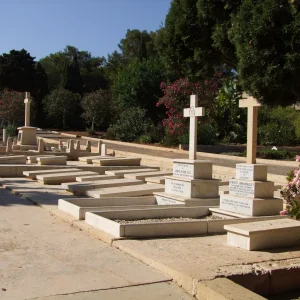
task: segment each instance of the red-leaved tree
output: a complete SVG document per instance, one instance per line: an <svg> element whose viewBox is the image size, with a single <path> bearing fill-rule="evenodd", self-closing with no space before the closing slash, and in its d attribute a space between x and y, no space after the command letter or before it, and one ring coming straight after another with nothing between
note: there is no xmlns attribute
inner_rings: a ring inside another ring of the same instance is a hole
<svg viewBox="0 0 300 300"><path fill-rule="evenodd" d="M14 91L7 90L3 90L5 91L0 92L0 119L1 125L14 124L22 124L24 120L24 97L23 93Z"/></svg>
<svg viewBox="0 0 300 300"><path fill-rule="evenodd" d="M206 111L206 116L213 117L215 104L215 98L220 86L220 79L223 75L219 73L211 80L207 80L200 82L191 82L187 79L181 79L169 84L161 83L161 88L165 95L157 101L157 107L163 105L164 105L166 109L167 119L163 119L163 125L166 126L171 134L176 134L180 135L187 130L189 123L187 119L183 117L183 109L190 107L190 95L198 95L199 101L198 105L204 107Z"/></svg>

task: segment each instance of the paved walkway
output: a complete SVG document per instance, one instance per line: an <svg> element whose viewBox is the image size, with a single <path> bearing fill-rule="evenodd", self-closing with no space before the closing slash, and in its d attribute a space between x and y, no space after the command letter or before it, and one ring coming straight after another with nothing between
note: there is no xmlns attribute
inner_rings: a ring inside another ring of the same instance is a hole
<svg viewBox="0 0 300 300"><path fill-rule="evenodd" d="M174 284L170 282L170 278L144 264L125 253L100 241L95 239L53 216L46 210L32 204L28 201L11 193L0 187L0 299L26 300L33 299L43 300L47 299L52 300L65 299L69 300L120 299L192 299Z"/></svg>

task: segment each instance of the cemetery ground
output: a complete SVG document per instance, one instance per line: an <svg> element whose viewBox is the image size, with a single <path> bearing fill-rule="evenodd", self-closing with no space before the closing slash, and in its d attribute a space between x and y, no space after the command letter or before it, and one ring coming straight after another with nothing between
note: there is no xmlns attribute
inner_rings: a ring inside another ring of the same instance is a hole
<svg viewBox="0 0 300 300"><path fill-rule="evenodd" d="M13 300L24 299L52 300L65 299L75 300L84 299L88 300L103 299L179 299L187 300L192 298L172 282L170 277L157 271L122 251L117 249L94 238L70 224L64 222L49 212L21 197L1 188L0 193L0 232L1 236L0 245L0 299L9 299ZM54 189L47 194L49 202L53 201L53 195L58 191ZM33 198L41 196L36 191L32 193ZM23 191L29 187L23 186ZM42 194L46 194L46 190Z"/></svg>
<svg viewBox="0 0 300 300"><path fill-rule="evenodd" d="M1 208L0 214L1 224L0 260L1 264L1 299L72 299L122 299L163 299L190 299L195 293L198 299L218 299L219 293L227 299L265 299L241 287L245 286L259 293L266 294L270 292L277 294L288 286L296 286L300 280L300 246L272 250L251 252L226 245L226 235L221 235L152 239L117 239L86 224L69 216L58 210L57 203L60 198L68 199L74 196L64 190L60 185L42 186L38 182L22 178L1 178L2 186L0 190ZM298 292L291 297L287 293L277 299L298 299ZM211 296L202 298L201 291ZM184 291L174 284L182 287ZM239 283L232 286L233 282Z"/></svg>

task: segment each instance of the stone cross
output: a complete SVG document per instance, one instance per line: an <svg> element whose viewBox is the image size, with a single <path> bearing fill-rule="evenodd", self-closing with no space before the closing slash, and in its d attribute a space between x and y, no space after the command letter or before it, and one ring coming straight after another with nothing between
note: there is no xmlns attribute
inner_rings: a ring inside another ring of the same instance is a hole
<svg viewBox="0 0 300 300"><path fill-rule="evenodd" d="M31 93L27 92L25 94L25 101L24 99L25 107L25 126L30 126L30 105L31 103L30 94Z"/></svg>
<svg viewBox="0 0 300 300"><path fill-rule="evenodd" d="M200 117L205 115L205 108L203 107L198 107L198 96L196 95L191 95L190 98L190 108L188 108L184 109L184 117L189 117L190 119L189 141L189 159L191 160L195 160L196 158L197 144L197 122L198 118L196 117Z"/></svg>
<svg viewBox="0 0 300 300"><path fill-rule="evenodd" d="M243 97L248 97L245 99L241 99L239 102L239 107L244 108L246 107L248 109L247 116L247 158L246 162L250 164L254 164L256 163L256 159L257 137L257 125L258 113L258 109L261 105L256 99L244 93Z"/></svg>

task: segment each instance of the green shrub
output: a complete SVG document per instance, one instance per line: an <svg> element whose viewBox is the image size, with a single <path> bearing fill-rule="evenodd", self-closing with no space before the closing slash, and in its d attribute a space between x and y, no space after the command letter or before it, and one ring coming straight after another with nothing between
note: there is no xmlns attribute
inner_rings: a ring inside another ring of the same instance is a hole
<svg viewBox="0 0 300 300"><path fill-rule="evenodd" d="M145 117L146 110L137 107L133 107L122 112L122 113L116 123L110 126L106 134L114 137L118 140L126 142L132 142L139 139L140 136L149 132L151 125L151 121Z"/></svg>
<svg viewBox="0 0 300 300"><path fill-rule="evenodd" d="M300 128L296 130L296 125L300 126L300 121L296 121L299 119L299 113L294 108L290 107L283 108L279 106L275 108L264 107L259 110L259 116L258 139L258 143L261 145L275 145L279 146L286 145L294 145L298 144L298 141L296 131L300 136Z"/></svg>
<svg viewBox="0 0 300 300"><path fill-rule="evenodd" d="M261 151L257 151L257 158L268 159L287 160L294 160L296 155L296 153L284 150L259 150ZM246 151L245 150L244 155L246 155Z"/></svg>
<svg viewBox="0 0 300 300"><path fill-rule="evenodd" d="M139 138L139 142L143 144L148 144L152 142L152 139L150 135L148 134L144 134L143 136L142 134Z"/></svg>
<svg viewBox="0 0 300 300"><path fill-rule="evenodd" d="M17 128L16 126L12 124L8 124L5 128L6 129L6 133L7 137L13 137L17 136Z"/></svg>
<svg viewBox="0 0 300 300"><path fill-rule="evenodd" d="M94 136L95 134L95 129L94 131L92 127L88 127L90 128L86 128L86 133L87 131L88 136Z"/></svg>
<svg viewBox="0 0 300 300"><path fill-rule="evenodd" d="M206 123L202 124L200 123L198 127L198 138L197 140L198 144L203 145L213 145L216 143L217 139L217 128L215 124L211 123Z"/></svg>

